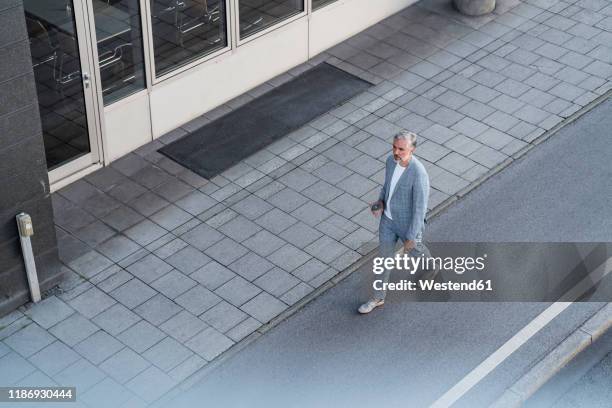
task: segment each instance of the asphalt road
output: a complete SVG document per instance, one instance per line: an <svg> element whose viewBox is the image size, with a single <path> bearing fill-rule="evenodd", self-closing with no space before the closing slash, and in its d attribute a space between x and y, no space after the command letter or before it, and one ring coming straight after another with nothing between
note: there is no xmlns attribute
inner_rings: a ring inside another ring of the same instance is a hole
<svg viewBox="0 0 612 408"><path fill-rule="evenodd" d="M198 384L175 401L172 406L275 407L419 407L429 405L549 305L545 303L415 303L402 293L390 293L385 306L366 316L355 314L356 307L367 298L371 269L366 265L211 372ZM432 241L612 241L612 101L608 100L530 152L525 157L482 185L429 224L427 238ZM456 405L474 407L489 404L533 362L553 347L603 305L599 303L584 303L573 305L557 317L461 399Z"/></svg>

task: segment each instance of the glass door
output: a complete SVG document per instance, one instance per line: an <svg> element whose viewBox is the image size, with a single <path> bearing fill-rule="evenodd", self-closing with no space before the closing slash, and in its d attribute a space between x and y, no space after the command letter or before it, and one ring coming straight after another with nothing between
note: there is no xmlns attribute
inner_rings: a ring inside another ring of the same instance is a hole
<svg viewBox="0 0 612 408"><path fill-rule="evenodd" d="M47 164L51 183L100 161L101 155L99 148L99 115L93 85L90 42L86 40L89 36L83 6L84 2L69 0L24 0L24 8L29 38L40 111Z"/></svg>

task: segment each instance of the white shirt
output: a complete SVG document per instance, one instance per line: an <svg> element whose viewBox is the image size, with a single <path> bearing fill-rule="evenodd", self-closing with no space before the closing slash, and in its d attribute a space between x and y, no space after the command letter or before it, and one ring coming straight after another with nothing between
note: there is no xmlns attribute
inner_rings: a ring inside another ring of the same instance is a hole
<svg viewBox="0 0 612 408"><path fill-rule="evenodd" d="M385 207L384 214L387 218L392 219L390 205L391 199L394 193L397 184L400 178L407 167L402 167L397 161L392 177L389 188L390 188L387 201L385 203Z"/></svg>

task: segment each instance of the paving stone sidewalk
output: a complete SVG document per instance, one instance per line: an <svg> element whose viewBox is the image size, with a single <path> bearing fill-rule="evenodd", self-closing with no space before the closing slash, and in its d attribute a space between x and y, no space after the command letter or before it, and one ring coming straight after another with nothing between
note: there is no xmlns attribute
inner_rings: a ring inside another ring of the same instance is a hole
<svg viewBox="0 0 612 408"><path fill-rule="evenodd" d="M354 262L375 245L377 226L366 205L377 197L392 135L403 127L418 132L422 137L417 153L427 167L431 180L430 209L457 194L554 126L612 88L612 4L605 0L553 0L501 1L494 15L476 19L464 19L437 0L416 4L344 42L329 51L210 112L54 194L53 201L61 257L68 277L58 290L36 306L28 305L0 319L0 384L37 385L63 384L78 387L79 402L70 407L144 407ZM158 148L219 117L324 60L368 80L377 85L209 181L202 178L157 153Z"/></svg>

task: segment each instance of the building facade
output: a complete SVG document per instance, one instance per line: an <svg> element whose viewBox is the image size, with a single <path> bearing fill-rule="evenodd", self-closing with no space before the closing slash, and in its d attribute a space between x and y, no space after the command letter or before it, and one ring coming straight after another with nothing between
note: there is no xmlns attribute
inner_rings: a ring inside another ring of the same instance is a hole
<svg viewBox="0 0 612 408"><path fill-rule="evenodd" d="M26 211L32 215L35 226L34 248L43 290L55 284L60 277L50 198L51 193L284 72L307 61L328 48L410 5L413 0L0 0L0 132L0 161L2 180L0 254L0 292L3 297L0 314L26 301L28 296L15 219L17 212Z"/></svg>

